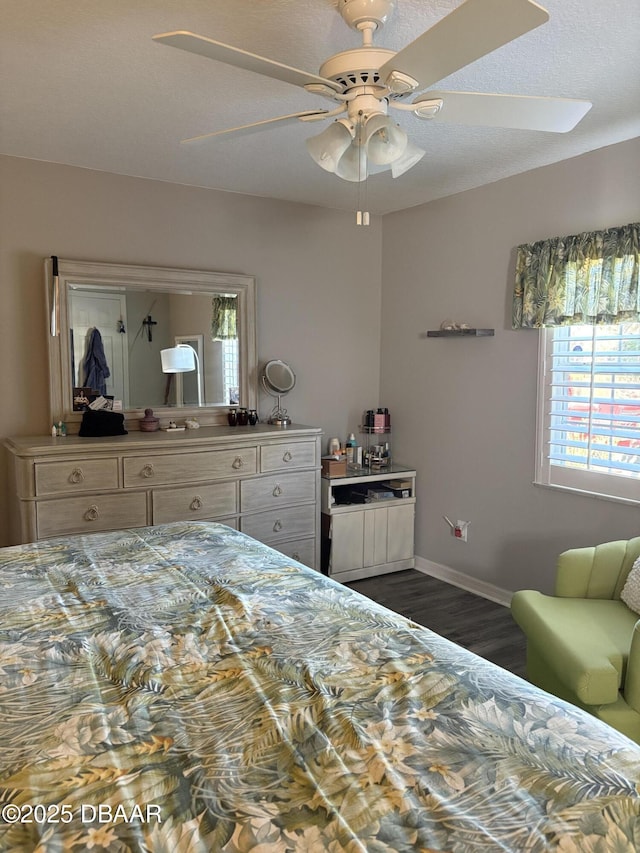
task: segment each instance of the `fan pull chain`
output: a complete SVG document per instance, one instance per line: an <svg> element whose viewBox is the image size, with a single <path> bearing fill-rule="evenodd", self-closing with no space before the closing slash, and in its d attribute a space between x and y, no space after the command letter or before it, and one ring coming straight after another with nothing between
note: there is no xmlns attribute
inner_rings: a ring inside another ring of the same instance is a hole
<svg viewBox="0 0 640 853"><path fill-rule="evenodd" d="M363 152L362 138L363 124L365 116L362 110L358 112L359 119L357 128L358 158L358 170L357 195L356 226L370 226L370 215L368 210L361 209L367 207L367 175L368 165L365 160L364 167L364 178L361 179L363 171L363 156L366 156L366 152Z"/></svg>

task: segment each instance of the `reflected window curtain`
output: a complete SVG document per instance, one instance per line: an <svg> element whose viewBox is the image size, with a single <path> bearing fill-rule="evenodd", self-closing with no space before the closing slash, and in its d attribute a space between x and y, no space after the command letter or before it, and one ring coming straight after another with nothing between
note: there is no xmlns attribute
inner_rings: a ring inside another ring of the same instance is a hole
<svg viewBox="0 0 640 853"><path fill-rule="evenodd" d="M237 324L237 297L233 296L215 296L212 300L212 339L225 340L235 339L238 337Z"/></svg>
<svg viewBox="0 0 640 853"><path fill-rule="evenodd" d="M628 225L570 236L560 237L519 246L517 253L512 322L512 328L540 328L546 326L612 324L640 321L640 291L639 282L640 260L640 222Z"/></svg>

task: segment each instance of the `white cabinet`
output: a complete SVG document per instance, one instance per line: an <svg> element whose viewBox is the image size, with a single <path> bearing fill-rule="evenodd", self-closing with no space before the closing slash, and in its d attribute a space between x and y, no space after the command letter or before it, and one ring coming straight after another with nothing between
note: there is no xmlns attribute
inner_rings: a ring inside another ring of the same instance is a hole
<svg viewBox="0 0 640 853"><path fill-rule="evenodd" d="M324 571L338 580L348 581L414 567L415 470L395 466L388 470L335 478L322 478L322 566ZM386 491L389 497L380 497L380 491ZM368 492L374 492L375 496L368 497Z"/></svg>

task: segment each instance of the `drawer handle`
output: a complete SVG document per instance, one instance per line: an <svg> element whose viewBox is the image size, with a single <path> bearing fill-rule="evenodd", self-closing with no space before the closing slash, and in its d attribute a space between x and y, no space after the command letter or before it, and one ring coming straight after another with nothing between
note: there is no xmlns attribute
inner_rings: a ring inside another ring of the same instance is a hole
<svg viewBox="0 0 640 853"><path fill-rule="evenodd" d="M277 519L273 526L273 530L274 532L278 532L282 529L283 525L281 521Z"/></svg>
<svg viewBox="0 0 640 853"><path fill-rule="evenodd" d="M292 461L293 457L291 453L287 450L284 454L283 456L283 460L284 462L288 462Z"/></svg>
<svg viewBox="0 0 640 853"><path fill-rule="evenodd" d="M84 519L87 521L94 521L98 519L99 513L98 506L94 504L89 507L84 514Z"/></svg>
<svg viewBox="0 0 640 853"><path fill-rule="evenodd" d="M149 463L144 465L141 471L142 477L148 479L154 477L154 468L152 464Z"/></svg>
<svg viewBox="0 0 640 853"><path fill-rule="evenodd" d="M68 478L70 483L75 484L80 483L84 481L84 474L81 468L77 467L71 473Z"/></svg>
<svg viewBox="0 0 640 853"><path fill-rule="evenodd" d="M199 495L195 495L190 505L190 510L195 511L202 509L203 503L201 498Z"/></svg>
<svg viewBox="0 0 640 853"><path fill-rule="evenodd" d="M237 470L242 468L244 466L244 462L242 458L242 457L237 456L232 464L232 467Z"/></svg>
<svg viewBox="0 0 640 853"><path fill-rule="evenodd" d="M282 495L283 491L279 485L280 484L276 484L275 488L274 488L272 493L274 497L277 497Z"/></svg>

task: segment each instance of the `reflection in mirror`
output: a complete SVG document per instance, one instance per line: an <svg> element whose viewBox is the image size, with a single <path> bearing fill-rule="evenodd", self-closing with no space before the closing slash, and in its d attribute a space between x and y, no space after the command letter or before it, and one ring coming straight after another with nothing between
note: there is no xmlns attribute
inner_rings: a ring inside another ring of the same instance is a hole
<svg viewBox="0 0 640 853"><path fill-rule="evenodd" d="M222 423L226 413L217 411L230 405L255 406L255 301L254 280L247 276L200 271L128 266L59 260L60 336L50 337L52 406L53 419L80 420L84 408L99 394L131 416L150 406L161 419L165 407L166 417L173 418L178 407L182 416L195 416L203 423ZM195 369L177 373L163 371L160 352L180 346L194 353ZM47 264L47 297L52 300L51 263Z"/></svg>
<svg viewBox="0 0 640 853"><path fill-rule="evenodd" d="M220 337L221 331L213 325L214 304L220 297L210 295L146 292L141 294L125 288L117 293L102 289L70 286L68 293L68 309L72 347L72 370L75 387L95 388L93 351L97 331L100 338L106 372L106 388L101 393L120 401L125 409L178 405L224 406L238 402L239 368L238 338ZM179 343L191 344L197 354L199 370L193 375L162 374L160 352ZM237 314L237 296L226 295L227 313Z"/></svg>

